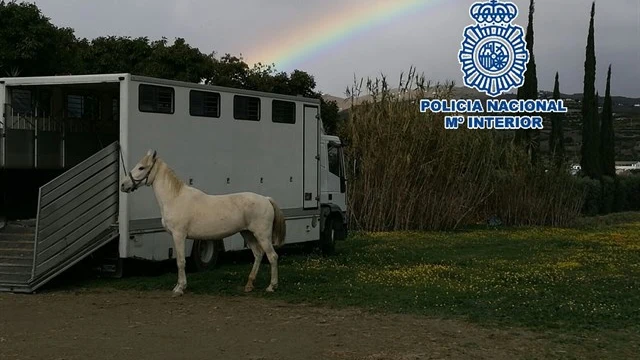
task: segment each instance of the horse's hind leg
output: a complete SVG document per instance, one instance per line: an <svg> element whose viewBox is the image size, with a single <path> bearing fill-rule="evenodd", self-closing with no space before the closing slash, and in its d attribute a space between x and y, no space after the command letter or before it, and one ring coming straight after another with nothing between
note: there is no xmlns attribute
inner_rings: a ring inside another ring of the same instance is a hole
<svg viewBox="0 0 640 360"><path fill-rule="evenodd" d="M245 292L249 292L253 290L253 284L256 278L264 253L261 247L253 234L249 231L242 231L241 234L248 245L252 251L254 256L254 263L251 271L248 278L245 288Z"/></svg>
<svg viewBox="0 0 640 360"><path fill-rule="evenodd" d="M256 232L254 234L260 246L266 255L268 259L270 264L271 274L271 278L270 285L266 289L267 292L273 292L278 286L278 256L273 247L271 237L271 231L270 227L268 231Z"/></svg>
<svg viewBox="0 0 640 360"><path fill-rule="evenodd" d="M270 285L266 289L267 292L273 292L278 286L278 256L273 247L271 241L266 241L265 252L270 263L271 273L271 278ZM270 237L267 239L270 240Z"/></svg>

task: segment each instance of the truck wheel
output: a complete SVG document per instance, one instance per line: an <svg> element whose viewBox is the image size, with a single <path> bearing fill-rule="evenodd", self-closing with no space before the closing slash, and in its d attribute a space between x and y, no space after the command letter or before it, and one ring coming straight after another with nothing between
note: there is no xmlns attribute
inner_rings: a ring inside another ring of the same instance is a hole
<svg viewBox="0 0 640 360"><path fill-rule="evenodd" d="M330 216L325 220L325 226L323 230L321 238L320 245L321 252L325 255L331 255L335 253L335 242L336 240L335 235L336 233L334 227L335 227L334 223L335 221L334 217Z"/></svg>
<svg viewBox="0 0 640 360"><path fill-rule="evenodd" d="M208 270L215 267L218 263L219 258L221 251L221 245L220 240L194 240L191 256L186 260L190 271L195 272L200 272Z"/></svg>

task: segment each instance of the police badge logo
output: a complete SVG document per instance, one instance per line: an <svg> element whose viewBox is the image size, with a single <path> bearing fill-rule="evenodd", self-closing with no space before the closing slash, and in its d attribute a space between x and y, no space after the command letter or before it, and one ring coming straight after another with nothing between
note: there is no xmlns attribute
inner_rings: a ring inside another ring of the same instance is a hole
<svg viewBox="0 0 640 360"><path fill-rule="evenodd" d="M514 3L491 0L487 2L475 2L470 8L470 15L477 23L465 27L458 58L464 77L465 86L475 89L492 97L496 97L515 88L521 87L524 82L524 75L530 56L526 46L523 28L510 22L518 16L518 8Z"/></svg>

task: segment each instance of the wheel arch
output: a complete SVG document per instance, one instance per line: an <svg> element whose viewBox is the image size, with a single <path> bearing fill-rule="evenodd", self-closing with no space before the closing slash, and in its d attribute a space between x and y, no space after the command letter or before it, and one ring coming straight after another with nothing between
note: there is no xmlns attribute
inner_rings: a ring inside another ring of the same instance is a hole
<svg viewBox="0 0 640 360"><path fill-rule="evenodd" d="M346 237L346 233L345 218L342 209L338 205L331 203L326 203L321 205L321 220L320 224L321 226L321 230L324 231L325 227L326 220L330 218L335 221L336 224L340 224L337 232L339 235L337 240L344 240Z"/></svg>

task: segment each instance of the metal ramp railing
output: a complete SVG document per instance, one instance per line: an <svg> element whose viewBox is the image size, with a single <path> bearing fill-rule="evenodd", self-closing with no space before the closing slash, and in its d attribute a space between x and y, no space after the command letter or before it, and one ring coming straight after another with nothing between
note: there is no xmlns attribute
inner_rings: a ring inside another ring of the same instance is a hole
<svg viewBox="0 0 640 360"><path fill-rule="evenodd" d="M33 242L31 274L29 280L13 277L14 281L4 281L0 274L0 290L7 290L17 292L32 292L47 282L118 236L117 227L111 226L117 222L118 209L119 147L118 142L114 142L40 188L35 233Z"/></svg>

